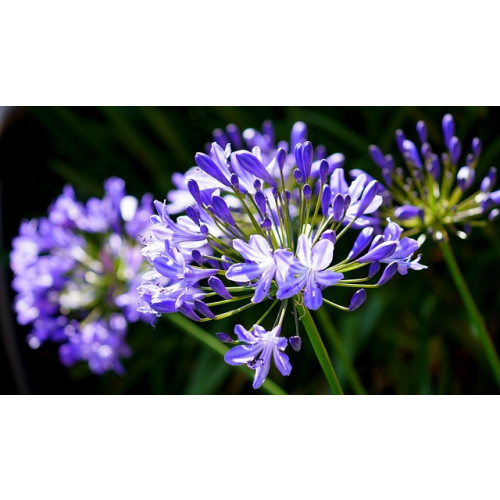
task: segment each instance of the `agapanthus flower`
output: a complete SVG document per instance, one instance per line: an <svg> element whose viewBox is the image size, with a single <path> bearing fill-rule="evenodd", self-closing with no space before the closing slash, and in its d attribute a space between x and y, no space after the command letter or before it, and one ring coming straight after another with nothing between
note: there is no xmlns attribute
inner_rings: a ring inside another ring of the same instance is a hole
<svg viewBox="0 0 500 500"><path fill-rule="evenodd" d="M233 125L215 134L216 140L205 153L196 153L196 165L183 176L177 175L175 196L167 195L171 204L155 202L158 214L152 217L152 225L145 234L143 254L151 265L139 289L144 301L140 309L157 315L177 311L198 322L226 318L261 303L269 303L267 311L248 331L240 324L235 329L238 345L228 352L225 359L229 364L244 363L256 370L254 387L260 387L269 371L272 357L282 375L288 375L292 369L284 352L288 337L293 350L301 349L298 309L316 310L326 303L345 311L352 311L361 306L367 296L364 288L376 287L386 282L398 271L404 275L408 269L424 268L412 256L418 247L415 241L401 236L400 228L394 223L381 235L370 225L379 220L372 216L382 204L379 184L362 171L356 171L350 184L346 181L342 154L327 156L324 147L316 148L306 138L306 126L302 123L295 124L292 130L290 145L284 142L275 143L271 125L266 122L262 132L246 131L241 136ZM331 300L331 289L338 286L356 288L349 305L341 305ZM272 308L280 305L273 327L267 331L262 324ZM361 232L346 249L338 246L339 239L361 228ZM290 331L282 326L288 309L296 316L296 328ZM229 334L222 332L217 337L227 343L235 342ZM368 282L380 271L382 275L378 281ZM183 214L174 218L173 213L182 210Z"/></svg>
<svg viewBox="0 0 500 500"><path fill-rule="evenodd" d="M396 142L406 168L396 166L394 158L390 155L386 155L375 145L370 146L369 151L374 162L380 167L385 186L380 190L385 202L380 209L380 215L391 217L407 230L406 234L415 235L421 234L423 238L429 234L437 241L447 241L450 231L465 239L473 226L483 225L500 215L500 190L494 190L496 179L496 169L491 167L476 189L472 189L476 182L476 168L483 148L479 137L472 140L470 153L462 156L462 145L460 140L455 134L455 124L452 115L446 114L442 121L444 153L435 152L428 141L427 127L423 121L417 122L416 130L420 145L407 138L402 130L396 130Z"/></svg>
<svg viewBox="0 0 500 500"><path fill-rule="evenodd" d="M152 319L136 309L141 300L137 291L145 267L138 234L149 226L152 213L152 195L146 194L140 202L134 197L126 194L124 180L113 176L104 183L105 193L103 199L91 198L85 204L76 200L73 188L68 185L49 208L47 216L22 222L18 236L14 238L10 261L14 276L12 286L16 292L15 306L18 322L32 327L27 339L31 348L38 348L45 340L60 343L59 353L62 363L69 367L79 361L87 361L92 372L100 374L112 370L122 374L123 368L120 359L131 354L126 341L127 323Z"/></svg>

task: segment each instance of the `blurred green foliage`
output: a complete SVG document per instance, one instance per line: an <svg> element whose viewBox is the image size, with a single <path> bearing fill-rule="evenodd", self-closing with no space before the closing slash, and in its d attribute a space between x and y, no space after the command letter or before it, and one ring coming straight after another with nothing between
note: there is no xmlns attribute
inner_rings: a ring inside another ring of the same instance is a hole
<svg viewBox="0 0 500 500"><path fill-rule="evenodd" d="M248 127L258 128L266 118L275 122L277 138L287 139L292 124L299 119L309 125L309 139L315 144L325 144L329 153L342 152L347 157L346 168L362 168L373 174L378 174L367 153L367 146L374 143L397 157L394 136L395 129L401 128L414 138L416 120L423 119L428 123L430 142L438 148L442 144L440 126L442 115L451 111L457 124L457 134L467 146L475 135L483 140L484 150L477 174L480 179L500 156L500 110L496 108L355 107L321 108L294 107L88 108L44 108L19 109L0 140L2 199L4 234L1 265L8 274L8 254L10 243L22 219L43 215L50 201L56 197L65 183L72 183L80 199L102 194L102 183L108 176L117 175L125 179L129 193L139 196L148 191L161 201L171 187L171 173L185 170L194 164L194 153L203 150L214 128L234 122L242 130ZM334 325L346 354L352 361L368 394L471 394L498 393L481 348L472 331L439 249L428 241L422 248L423 260L429 270L395 278L380 290L369 290L366 305L352 314L327 308L326 313ZM128 338L135 355L124 362L128 372L123 378L110 373L98 379L82 364L68 371L58 364L56 346L46 344L37 351L31 351L23 344L27 329L18 327L15 334L21 348L23 369L27 372L31 391L39 393L109 393L250 394L254 392L245 374L225 364L221 357L170 322L168 318L162 318L155 328L142 324L131 325ZM500 295L497 290L500 273L500 226L498 221L483 229L476 229L467 241L451 240L455 253L495 344L500 345ZM273 369L270 376L290 394L327 394L328 389L319 365L304 333L302 352L289 352L293 368L290 377L283 378ZM252 309L236 318L202 324L208 332L233 331L234 321L249 325L260 311ZM345 392L352 393L345 364L329 334L324 339ZM336 299L348 302L350 295L333 290ZM5 391L15 392L14 382ZM293 330L292 319L286 324Z"/></svg>

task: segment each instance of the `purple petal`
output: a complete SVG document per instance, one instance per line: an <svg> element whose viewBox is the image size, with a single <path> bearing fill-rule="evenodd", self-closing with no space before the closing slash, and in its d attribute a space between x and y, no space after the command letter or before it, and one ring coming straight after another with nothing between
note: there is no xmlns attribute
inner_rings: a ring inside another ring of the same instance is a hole
<svg viewBox="0 0 500 500"><path fill-rule="evenodd" d="M232 297L221 280L217 277L213 276L209 278L208 283L209 287L216 293L223 298L228 300L232 299Z"/></svg>
<svg viewBox="0 0 500 500"><path fill-rule="evenodd" d="M238 365L245 364L254 359L260 352L263 348L261 343L254 345L239 345L232 348L224 355L224 359L226 363L233 366Z"/></svg>
<svg viewBox="0 0 500 500"><path fill-rule="evenodd" d="M226 278L232 281L243 283L248 282L261 276L262 272L262 265L255 263L238 263L230 266L226 273Z"/></svg>
<svg viewBox="0 0 500 500"><path fill-rule="evenodd" d="M359 233L351 250L347 258L352 260L356 258L368 245L371 241L374 230L372 227L366 227Z"/></svg>
<svg viewBox="0 0 500 500"><path fill-rule="evenodd" d="M210 176L217 180L222 184L228 187L232 186L227 178L224 175L214 161L207 155L203 153L197 153L195 156L195 161L198 166L206 173Z"/></svg>
<svg viewBox="0 0 500 500"><path fill-rule="evenodd" d="M277 187L277 182L262 164L258 158L253 154L247 151L242 150L236 152L231 155L231 157L236 159L236 160L242 168L251 174L267 182L270 186Z"/></svg>
<svg viewBox="0 0 500 500"><path fill-rule="evenodd" d="M273 357L274 363L277 368L283 376L287 376L291 373L292 367L290 363L288 355L275 348L273 351Z"/></svg>
<svg viewBox="0 0 500 500"><path fill-rule="evenodd" d="M423 220L424 216L424 212L423 208L410 205L402 205L404 206L397 207L394 211L394 215L397 219L404 220L410 219L415 217L419 217Z"/></svg>
<svg viewBox="0 0 500 500"><path fill-rule="evenodd" d="M387 241L378 245L366 254L357 260L358 263L372 262L379 261L388 257L395 252L398 244L396 241Z"/></svg>
<svg viewBox="0 0 500 500"><path fill-rule="evenodd" d="M398 264L397 262L393 262L387 266L383 272L381 277L377 283L378 286L381 286L388 282L397 272L398 270Z"/></svg>
<svg viewBox="0 0 500 500"><path fill-rule="evenodd" d="M312 269L319 271L324 269L329 266L333 259L334 247L333 243L327 239L320 239L314 246L311 252L311 265Z"/></svg>

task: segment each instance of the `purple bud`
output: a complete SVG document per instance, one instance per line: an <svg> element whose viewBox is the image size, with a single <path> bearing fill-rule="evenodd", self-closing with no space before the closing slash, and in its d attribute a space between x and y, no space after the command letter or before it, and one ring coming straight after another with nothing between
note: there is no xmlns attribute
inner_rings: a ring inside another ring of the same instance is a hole
<svg viewBox="0 0 500 500"><path fill-rule="evenodd" d="M378 191L379 187L379 183L375 180L373 180L366 186L363 192L357 209L356 216L357 217L361 216L373 201Z"/></svg>
<svg viewBox="0 0 500 500"><path fill-rule="evenodd" d="M491 193L490 194L489 198L493 203L497 205L500 204L500 190L498 190Z"/></svg>
<svg viewBox="0 0 500 500"><path fill-rule="evenodd" d="M379 286L381 286L388 282L397 272L398 270L398 264L395 260L395 262L390 263L385 269L382 274L382 275L377 284Z"/></svg>
<svg viewBox="0 0 500 500"><path fill-rule="evenodd" d="M338 168L342 168L344 164L345 160L345 156L341 153L335 153L326 158L327 161L330 166L330 170L332 171Z"/></svg>
<svg viewBox="0 0 500 500"><path fill-rule="evenodd" d="M377 274L380 268L380 263L378 262L374 262L369 265L368 276L368 277L370 280L373 276Z"/></svg>
<svg viewBox="0 0 500 500"><path fill-rule="evenodd" d="M333 203L333 221L338 222L343 218L345 209L345 200L343 196L339 193L335 196ZM349 194L345 197L350 199Z"/></svg>
<svg viewBox="0 0 500 500"><path fill-rule="evenodd" d="M321 239L326 239L330 241L335 245L337 237L336 238L336 234L334 230L328 230L322 233L320 240Z"/></svg>
<svg viewBox="0 0 500 500"><path fill-rule="evenodd" d="M451 149L449 144L451 139L455 133L455 127L453 118L451 114L446 114L442 120L442 127L445 146L449 149Z"/></svg>
<svg viewBox="0 0 500 500"><path fill-rule="evenodd" d="M307 138L307 125L303 122L299 121L294 124L291 131L290 146L292 151L295 148L296 144L304 142Z"/></svg>
<svg viewBox="0 0 500 500"><path fill-rule="evenodd" d="M235 149L240 149L244 146L243 145L241 137L241 134L238 128L235 124L228 124L226 128L226 131L229 138L230 143L234 146Z"/></svg>
<svg viewBox="0 0 500 500"><path fill-rule="evenodd" d="M429 172L433 177L436 181L439 178L441 169L440 168L440 164L438 155L434 154L431 157L431 163L429 168Z"/></svg>
<svg viewBox="0 0 500 500"><path fill-rule="evenodd" d="M308 201L311 199L312 191L312 190L309 184L304 184L302 190L304 198Z"/></svg>
<svg viewBox="0 0 500 500"><path fill-rule="evenodd" d="M326 160L322 160L320 164L319 170L320 182L323 184L327 183L326 182L330 167L327 161Z"/></svg>
<svg viewBox="0 0 500 500"><path fill-rule="evenodd" d="M398 242L396 241L386 241L381 243L376 246L366 254L357 260L359 264L360 263L380 261L387 258L395 252Z"/></svg>
<svg viewBox="0 0 500 500"><path fill-rule="evenodd" d="M302 151L302 164L304 175L306 179L310 176L313 157L314 152L312 142L307 141L303 144Z"/></svg>
<svg viewBox="0 0 500 500"><path fill-rule="evenodd" d="M275 140L275 134L273 122L271 120L267 120L263 122L262 126L262 130L264 134L268 137L271 144L274 144Z"/></svg>
<svg viewBox="0 0 500 500"><path fill-rule="evenodd" d="M305 179L304 175L303 158L302 154L303 144L298 142L295 146L294 150L294 154L297 168L299 169L301 173L303 178Z"/></svg>
<svg viewBox="0 0 500 500"><path fill-rule="evenodd" d="M351 312L359 308L365 302L366 298L366 291L363 289L359 289L359 290L355 292L351 299L348 309Z"/></svg>
<svg viewBox="0 0 500 500"><path fill-rule="evenodd" d="M196 202L201 205L203 204L202 201L198 184L197 183L194 179L190 179L187 184L188 190Z"/></svg>
<svg viewBox="0 0 500 500"><path fill-rule="evenodd" d="M427 160L431 159L432 151L430 144L426 142L422 144L421 149L421 153L423 157Z"/></svg>
<svg viewBox="0 0 500 500"><path fill-rule="evenodd" d="M475 158L477 159L480 155L482 151L482 144L480 139L478 138L474 138L472 142L472 150Z"/></svg>
<svg viewBox="0 0 500 500"><path fill-rule="evenodd" d="M272 224L271 218L267 217L261 222L260 227L265 230L269 230L271 228Z"/></svg>
<svg viewBox="0 0 500 500"><path fill-rule="evenodd" d="M324 188L321 199L321 205L323 217L328 215L331 203L331 190L330 186L326 185Z"/></svg>
<svg viewBox="0 0 500 500"><path fill-rule="evenodd" d="M237 175L233 173L231 176L231 184L233 187L235 191L239 192L240 187L239 186L239 179Z"/></svg>
<svg viewBox="0 0 500 500"><path fill-rule="evenodd" d="M378 166L382 169L387 167L387 163L385 158L381 150L378 146L374 145L370 145L369 148L369 153L372 159L375 163Z"/></svg>
<svg viewBox="0 0 500 500"><path fill-rule="evenodd" d="M489 213L488 218L489 221L492 221L496 219L500 216L500 209L496 208Z"/></svg>
<svg viewBox="0 0 500 500"><path fill-rule="evenodd" d="M212 198L212 204L214 211L215 215L216 215L229 225L234 226L235 222L225 201L221 197L213 195Z"/></svg>
<svg viewBox="0 0 500 500"><path fill-rule="evenodd" d="M194 223L195 221L195 224L199 225L199 218L198 214L194 208L190 206L189 205L186 209L186 215L193 220Z"/></svg>
<svg viewBox="0 0 500 500"><path fill-rule="evenodd" d="M228 142L228 141L226 136L222 129L218 128L216 128L212 133L214 141L220 146L224 149Z"/></svg>
<svg viewBox="0 0 500 500"><path fill-rule="evenodd" d="M194 309L199 312L203 315L208 318L213 319L215 318L215 315L205 303L198 299L194 299Z"/></svg>
<svg viewBox="0 0 500 500"><path fill-rule="evenodd" d="M223 298L228 300L232 299L232 297L221 280L217 277L213 276L208 279L208 284L211 289L216 293Z"/></svg>
<svg viewBox="0 0 500 500"><path fill-rule="evenodd" d="M266 209L266 197L262 191L257 191L255 194L254 198L257 205L262 214L265 215L267 210Z"/></svg>
<svg viewBox="0 0 500 500"><path fill-rule="evenodd" d="M229 182L219 168L211 158L207 155L203 153L197 153L195 156L195 161L198 166L206 173L210 176L217 180L225 186L230 187L230 183Z"/></svg>
<svg viewBox="0 0 500 500"><path fill-rule="evenodd" d="M288 340L291 347L294 351L299 352L301 348L301 340L300 336L291 336Z"/></svg>
<svg viewBox="0 0 500 500"><path fill-rule="evenodd" d="M475 170L467 166L462 166L459 170L457 174L457 181L459 188L463 191L467 190L472 184L474 180L475 174Z"/></svg>
<svg viewBox="0 0 500 500"><path fill-rule="evenodd" d="M303 180L302 172L298 169L298 168L294 170L294 177L295 181L299 184L302 184Z"/></svg>
<svg viewBox="0 0 500 500"><path fill-rule="evenodd" d="M347 210L351 204L351 197L348 193L344 198L344 210Z"/></svg>
<svg viewBox="0 0 500 500"><path fill-rule="evenodd" d="M395 135L396 143L401 154L404 155L405 150L403 146L403 143L406 139L404 132L402 130L398 129L397 131L396 129Z"/></svg>
<svg viewBox="0 0 500 500"><path fill-rule="evenodd" d="M251 174L265 181L271 186L277 186L276 180L272 176L262 164L260 160L253 154L243 150L232 153L231 157L236 159L240 166L245 170Z"/></svg>
<svg viewBox="0 0 500 500"><path fill-rule="evenodd" d="M254 181L253 186L256 191L260 191L262 186L261 181L257 179L257 180Z"/></svg>
<svg viewBox="0 0 500 500"><path fill-rule="evenodd" d="M415 145L412 141L408 140L404 140L402 145L404 149L404 155L405 159L409 160L414 166L418 168L422 168L422 165L418 151Z"/></svg>
<svg viewBox="0 0 500 500"><path fill-rule="evenodd" d="M394 216L398 219L402 220L406 220L411 219L415 217L419 217L422 221L424 218L424 212L423 208L410 205L404 205L397 207L394 211Z"/></svg>
<svg viewBox="0 0 500 500"><path fill-rule="evenodd" d="M314 156L315 161L319 161L320 160L325 159L327 152L326 148L324 145L320 144L318 145L317 145L315 149Z"/></svg>
<svg viewBox="0 0 500 500"><path fill-rule="evenodd" d="M427 128L425 122L421 120L417 123L416 128L417 132L419 136L420 140L421 143L425 143L427 140Z"/></svg>
<svg viewBox="0 0 500 500"><path fill-rule="evenodd" d="M480 187L481 191L485 192L489 192L494 186L496 182L496 169L495 167L491 167L487 175L483 180Z"/></svg>
<svg viewBox="0 0 500 500"><path fill-rule="evenodd" d="M391 172L392 171L387 168L384 168L382 171L382 177L385 183L388 187L392 186L392 181L393 183Z"/></svg>
<svg viewBox="0 0 500 500"><path fill-rule="evenodd" d="M367 247L371 240L374 231L373 227L366 227L359 233L349 254L348 255L348 259L354 259Z"/></svg>
<svg viewBox="0 0 500 500"><path fill-rule="evenodd" d="M199 250L196 249L192 251L191 255L194 262L195 262L200 266L202 265L203 259L201 254Z"/></svg>
<svg viewBox="0 0 500 500"><path fill-rule="evenodd" d="M201 225L200 228L200 232L205 235L208 235L209 234L209 230L207 226L205 225Z"/></svg>
<svg viewBox="0 0 500 500"><path fill-rule="evenodd" d="M450 158L452 165L456 165L458 162L460 156L461 150L461 145L460 140L456 137L454 136L450 139L449 144Z"/></svg>
<svg viewBox="0 0 500 500"><path fill-rule="evenodd" d="M216 333L216 335L217 339L224 343L234 343L234 341L228 334L221 332Z"/></svg>
<svg viewBox="0 0 500 500"><path fill-rule="evenodd" d="M284 149L283 148L279 148L277 151L276 156L276 160L280 169L283 169L284 166L286 161L287 155Z"/></svg>

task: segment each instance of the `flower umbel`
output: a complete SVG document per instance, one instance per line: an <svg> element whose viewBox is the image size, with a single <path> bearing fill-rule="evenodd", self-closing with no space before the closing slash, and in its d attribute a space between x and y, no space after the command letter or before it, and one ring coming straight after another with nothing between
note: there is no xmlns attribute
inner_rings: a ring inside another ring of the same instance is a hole
<svg viewBox="0 0 500 500"><path fill-rule="evenodd" d="M447 241L451 232L465 239L473 226L481 226L500 215L500 190L494 191L496 179L496 169L491 167L477 189L471 192L476 178L476 168L481 154L482 146L480 139L473 138L470 151L463 160L461 142L455 134L455 124L452 116L448 114L441 120L445 151L440 154L434 152L428 140L426 124L422 121L417 122L417 133L420 143L419 147L405 136L402 130L396 130L396 143L403 158L406 169L396 166L392 155L386 155L375 145L370 146L369 151L374 162L380 167L385 186L381 191L384 198L384 203L380 210L381 216L390 216L406 229L408 235L429 234L437 241Z"/></svg>
<svg viewBox="0 0 500 500"><path fill-rule="evenodd" d="M136 309L140 299L136 291L144 266L138 234L149 225L152 212L152 196L145 194L140 203L135 197L126 195L124 180L114 177L104 182L105 194L103 199L91 198L84 204L77 201L72 187L66 186L63 192L49 208L47 217L22 222L18 235L13 241L13 249L10 256L11 267L14 273L13 287L16 292L15 307L19 324L33 325L27 341L35 349L46 341L53 341L61 344L59 351L61 362L68 366L80 361L87 361L92 372L100 374L111 369L121 374L124 370L119 358L131 355L126 340L127 323L147 318Z"/></svg>
<svg viewBox="0 0 500 500"><path fill-rule="evenodd" d="M391 223L391 229L376 236L372 215L382 204L378 183L361 171L355 171L351 184L346 181L341 153L327 156L324 147L315 148L306 138L307 127L299 121L292 129L290 144L283 141L276 144L271 123L264 124L262 133L249 129L241 135L233 125L225 131L215 131L216 140L205 153L197 153L195 159L197 166L175 177L176 191L168 195L169 204L155 202L158 215L152 216L152 225L145 235L143 253L151 265L139 289L144 302L140 310L157 314L178 311L198 322L226 318L261 303L268 302L270 307L248 332L239 324L235 330L240 345L230 350L225 360L231 364L246 363L256 370L254 387L260 387L269 371L271 354L282 375L289 375L291 367L284 352L287 341L283 335L283 324L289 305L297 321L290 342L297 351L300 347L297 306L314 310L326 303L345 311L353 310L360 306L366 296L364 289L376 287L388 281L399 270L402 275L409 269L424 268L410 260L418 245L408 238L400 239L399 225ZM349 306L343 306L325 297L326 291L336 286L358 288ZM335 259L339 240L356 229L363 229L351 248L343 258ZM271 310L279 304L279 312L271 329L267 330L261 325ZM379 281L369 282L384 265L385 271ZM228 334L222 333L217 336L226 343L232 341ZM174 220L170 214L184 212ZM359 275L365 269L368 275Z"/></svg>

